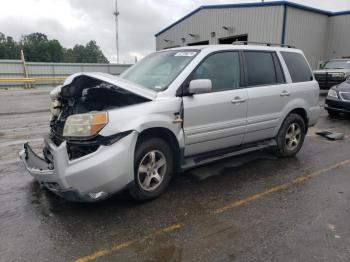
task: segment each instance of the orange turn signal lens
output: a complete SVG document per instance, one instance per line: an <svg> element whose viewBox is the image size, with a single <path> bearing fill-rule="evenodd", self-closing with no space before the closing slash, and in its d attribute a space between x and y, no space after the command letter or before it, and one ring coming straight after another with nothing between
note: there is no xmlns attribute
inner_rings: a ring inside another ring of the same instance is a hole
<svg viewBox="0 0 350 262"><path fill-rule="evenodd" d="M97 113L92 115L91 128L90 130L91 134L92 135L93 135L99 132L108 122L108 116L107 112L100 112L102 113Z"/></svg>

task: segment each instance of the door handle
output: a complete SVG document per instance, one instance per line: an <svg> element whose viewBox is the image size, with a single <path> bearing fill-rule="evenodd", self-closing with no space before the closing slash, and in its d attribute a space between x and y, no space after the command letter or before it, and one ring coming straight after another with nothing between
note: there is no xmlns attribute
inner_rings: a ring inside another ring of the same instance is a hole
<svg viewBox="0 0 350 262"><path fill-rule="evenodd" d="M280 95L282 97L290 96L290 92L287 91L285 90L281 92Z"/></svg>
<svg viewBox="0 0 350 262"><path fill-rule="evenodd" d="M243 103L247 100L238 96L237 96L232 100L231 101L232 104L238 104Z"/></svg>

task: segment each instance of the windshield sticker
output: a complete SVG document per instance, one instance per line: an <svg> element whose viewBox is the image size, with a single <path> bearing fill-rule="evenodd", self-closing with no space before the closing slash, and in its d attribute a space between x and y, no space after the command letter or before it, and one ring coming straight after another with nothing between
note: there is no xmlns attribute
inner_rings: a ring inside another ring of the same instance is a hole
<svg viewBox="0 0 350 262"><path fill-rule="evenodd" d="M191 57L193 56L197 53L195 52L178 52L173 56Z"/></svg>
<svg viewBox="0 0 350 262"><path fill-rule="evenodd" d="M350 63L350 61L346 61L346 63Z"/></svg>

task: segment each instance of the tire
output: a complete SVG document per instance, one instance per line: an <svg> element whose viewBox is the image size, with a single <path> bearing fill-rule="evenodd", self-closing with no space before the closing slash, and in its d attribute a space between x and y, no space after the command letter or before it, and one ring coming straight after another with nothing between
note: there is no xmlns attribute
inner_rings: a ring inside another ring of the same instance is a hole
<svg viewBox="0 0 350 262"><path fill-rule="evenodd" d="M149 139L144 139L137 143L134 158L134 182L129 190L132 197L137 201L142 202L153 199L161 195L167 187L172 177L174 166L174 160L171 148L163 139L157 138L147 138Z"/></svg>
<svg viewBox="0 0 350 262"><path fill-rule="evenodd" d="M329 116L334 117L338 116L338 113L335 111L331 110L327 110L327 111L329 115Z"/></svg>
<svg viewBox="0 0 350 262"><path fill-rule="evenodd" d="M278 134L276 138L277 145L274 151L278 157L292 157L296 155L300 150L303 144L305 138L306 132L306 125L304 119L300 115L292 113L287 116L279 130ZM294 130L293 128L294 125Z"/></svg>

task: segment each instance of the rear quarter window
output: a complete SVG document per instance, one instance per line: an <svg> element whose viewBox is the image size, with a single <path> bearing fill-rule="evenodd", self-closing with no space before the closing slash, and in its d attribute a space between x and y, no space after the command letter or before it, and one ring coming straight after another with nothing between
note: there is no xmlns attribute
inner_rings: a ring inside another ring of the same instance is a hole
<svg viewBox="0 0 350 262"><path fill-rule="evenodd" d="M311 81L313 80L313 76L311 71L303 55L299 54L300 53L288 52L281 52L281 54L283 58L284 59L290 74L293 82L302 82Z"/></svg>

